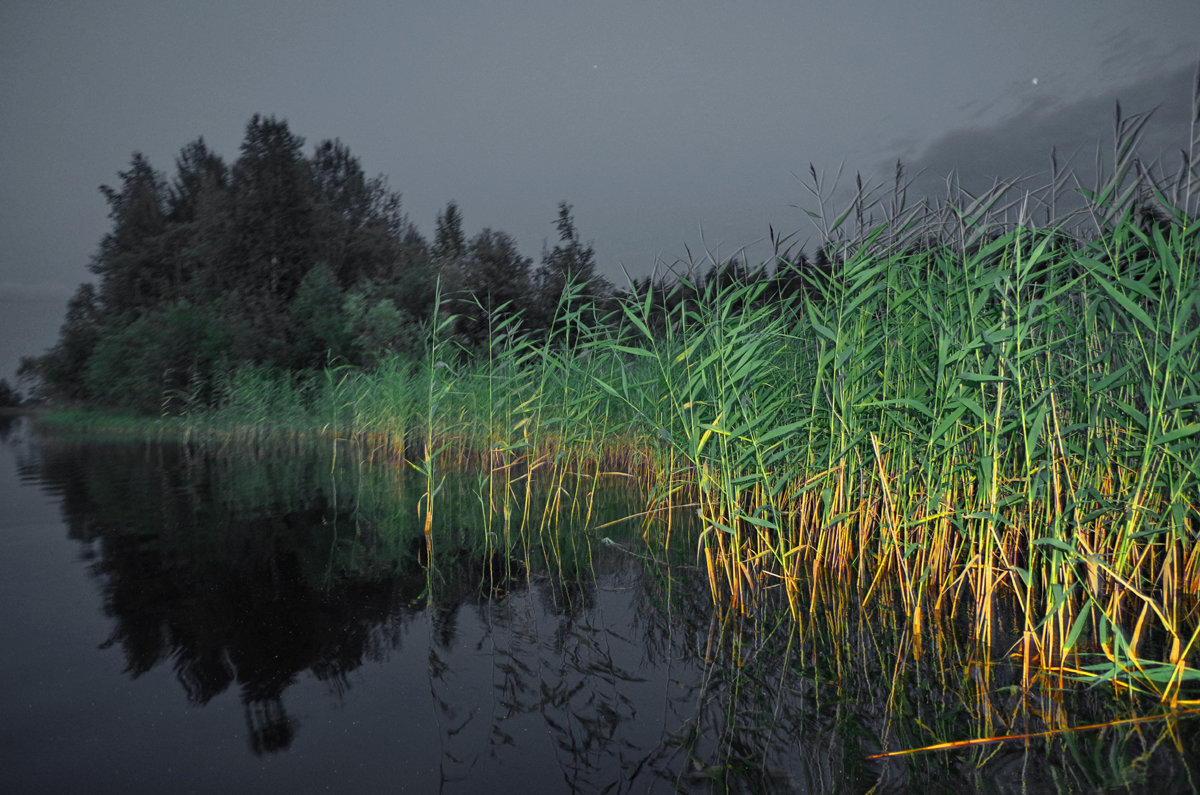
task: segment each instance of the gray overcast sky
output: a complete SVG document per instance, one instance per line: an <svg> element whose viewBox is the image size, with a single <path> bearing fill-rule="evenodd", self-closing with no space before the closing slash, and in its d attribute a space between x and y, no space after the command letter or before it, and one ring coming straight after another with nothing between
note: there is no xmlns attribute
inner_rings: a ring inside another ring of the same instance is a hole
<svg viewBox="0 0 1200 795"><path fill-rule="evenodd" d="M1186 144L1190 81L1200 52L1200 3L1195 0L976 0L740 2L588 0L293 2L138 0L5 0L0 10L0 377L12 377L18 358L53 345L68 295L90 276L85 267L107 228L107 206L97 187L115 183L136 150L169 175L178 150L200 135L230 163L254 112L282 117L311 145L335 136L345 142L370 174L383 173L403 197L408 215L428 237L437 211L452 199L460 203L468 236L485 226L507 231L536 259L553 229L557 201L571 201L582 237L594 240L601 266L620 283L620 266L639 276L692 250L726 257L766 236L768 225L808 238L807 195L796 177L812 164L831 173L842 163L876 182L886 180L897 157L938 181L955 166L967 175L1012 177L1044 168L1051 144L1090 160L1097 142L1109 142L1114 98L1130 113L1160 105L1153 140L1177 149Z"/></svg>

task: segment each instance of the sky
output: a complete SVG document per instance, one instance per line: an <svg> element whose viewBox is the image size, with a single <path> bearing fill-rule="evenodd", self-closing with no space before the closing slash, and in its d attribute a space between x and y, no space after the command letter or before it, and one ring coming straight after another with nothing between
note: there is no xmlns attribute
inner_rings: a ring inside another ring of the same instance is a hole
<svg viewBox="0 0 1200 795"><path fill-rule="evenodd" d="M437 212L452 200L460 204L468 237L486 226L510 233L535 260L554 238L557 204L570 202L581 237L593 243L601 269L618 285L684 257L720 259L763 251L770 228L817 242L805 210L816 208L804 184L811 164L821 174L885 184L901 159L918 192L944 191L946 173L956 169L966 182L1031 175L1046 169L1051 146L1084 168L1111 144L1113 104L1119 98L1125 114L1156 109L1145 147L1166 151L1172 168L1188 139L1192 80L1200 54L1200 3L1195 0L926 0L910 3L851 0L724 0L381 0L377 2L253 0L3 0L0 10L0 376L12 381L20 356L41 353L55 342L68 297L91 276L86 267L108 227L107 205L98 187L117 182L136 150L169 176L180 148L200 136L229 163L235 160L248 120L256 113L284 118L310 149L326 138L344 141L369 175L384 174L418 229L431 238Z"/></svg>

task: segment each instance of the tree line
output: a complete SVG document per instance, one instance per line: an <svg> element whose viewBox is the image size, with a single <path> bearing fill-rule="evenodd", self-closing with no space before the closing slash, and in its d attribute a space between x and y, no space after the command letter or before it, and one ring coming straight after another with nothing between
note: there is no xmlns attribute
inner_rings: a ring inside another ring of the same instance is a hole
<svg viewBox="0 0 1200 795"><path fill-rule="evenodd" d="M153 412L175 405L218 406L222 378L246 365L284 372L317 372L331 365L372 366L388 356L418 356L425 348L430 322L439 310L454 315L448 330L463 352L480 351L499 322L518 315L523 333L545 335L565 308L564 297L589 305L596 320L617 318L619 302L651 300L660 318L693 299L708 285L768 281L759 300L784 304L829 270L832 261L821 248L811 268L803 253L777 255L772 273L742 261L710 262L704 274L688 263L686 273L636 279L619 292L597 271L594 248L580 238L569 203L558 204L555 245L545 248L536 267L508 233L487 227L468 239L460 207L452 200L437 214L433 240L426 239L403 211L401 197L382 176L367 178L357 157L339 140L324 140L306 155L303 140L281 119L256 114L248 123L237 159L230 165L200 138L180 149L171 178L156 170L144 155L135 152L116 186L102 186L111 223L88 267L96 279L80 285L70 300L57 343L41 355L22 358L18 374L43 401L110 406Z"/></svg>
<svg viewBox="0 0 1200 795"><path fill-rule="evenodd" d="M220 376L244 364L290 371L318 370L334 362L368 367L388 355L419 353L438 292L455 317L452 332L467 351L485 344L489 325L500 316L521 314L523 328L533 333L550 326L566 284L577 285L583 298L605 299L612 288L597 272L593 247L580 239L569 203L558 205L557 243L544 251L537 267L508 233L486 227L468 239L459 207L452 201L437 215L434 240L427 240L403 212L401 198L382 177L367 178L358 159L340 140L325 140L305 155L304 142L283 120L257 114L248 122L238 158L230 165L200 138L182 147L169 180L137 152L115 186L103 186L111 224L88 268L97 278L80 286L70 300L57 343L42 355L23 358L19 372L45 399L160 410L164 395L187 395L187 403L213 404Z"/></svg>

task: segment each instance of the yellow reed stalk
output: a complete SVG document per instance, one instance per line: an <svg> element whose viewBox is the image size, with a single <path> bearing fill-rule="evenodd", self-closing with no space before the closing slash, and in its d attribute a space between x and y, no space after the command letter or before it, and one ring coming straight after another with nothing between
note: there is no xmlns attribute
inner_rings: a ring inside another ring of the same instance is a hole
<svg viewBox="0 0 1200 795"><path fill-rule="evenodd" d="M1145 620L1149 609L1149 604L1144 604L1137 620L1129 641L1128 648L1128 652L1131 658L1137 660L1137 648L1141 638L1141 634L1145 624Z"/></svg>
<svg viewBox="0 0 1200 795"><path fill-rule="evenodd" d="M1171 652L1172 662L1175 667L1166 687L1166 692L1170 695L1169 702L1173 707L1181 703L1197 703L1192 701L1182 702L1178 699L1179 692L1182 687L1183 676L1185 672L1185 662L1188 655L1200 636L1200 625L1194 631L1185 648L1180 649L1178 637L1174 638Z"/></svg>
<svg viewBox="0 0 1200 795"><path fill-rule="evenodd" d="M718 604L717 589L717 582L714 564L711 547L705 544L704 551L710 587L710 593L712 597L714 605Z"/></svg>
<svg viewBox="0 0 1200 795"><path fill-rule="evenodd" d="M902 756L931 751L950 750L1009 741L1049 738L1065 734L1099 730L1118 726L1138 724L1158 720L1168 720L1200 713L1200 708L1175 710L1165 715L1149 715L1115 720L1107 722L1055 729L1039 732L975 738L967 740L944 742L922 747L881 753L867 756L868 760Z"/></svg>
<svg viewBox="0 0 1200 795"><path fill-rule="evenodd" d="M885 512L882 518L889 528L892 547L902 578L902 595L906 610L913 620L913 631L919 634L921 630L921 619L920 606L916 601L913 591L913 585L899 537L896 514L890 490L889 481L885 468L877 436L872 431L869 436L872 445L880 481L883 504ZM870 589L869 591L863 602L869 601ZM875 582L871 582L873 590Z"/></svg>
<svg viewBox="0 0 1200 795"><path fill-rule="evenodd" d="M1140 599L1154 611L1164 626L1174 637L1178 636L1174 623L1166 616L1159 604L1145 594L1126 579L1119 575L1106 564L1097 559L1097 566L1111 577L1115 581L1121 585L1130 593ZM1111 603L1113 606L1114 614L1119 611L1119 602L1117 602L1117 594L1114 593Z"/></svg>

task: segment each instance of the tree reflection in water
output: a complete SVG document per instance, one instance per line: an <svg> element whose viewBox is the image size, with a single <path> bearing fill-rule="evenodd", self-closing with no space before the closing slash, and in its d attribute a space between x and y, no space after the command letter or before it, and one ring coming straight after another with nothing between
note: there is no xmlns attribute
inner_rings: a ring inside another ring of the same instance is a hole
<svg viewBox="0 0 1200 795"><path fill-rule="evenodd" d="M389 467L364 468L344 449L335 464L329 443L300 444L281 450L142 443L100 444L50 437L22 460L22 474L59 497L70 536L85 546L113 626L105 646L121 650L130 677L169 664L191 705L202 706L235 688L244 710L249 748L258 756L291 749L311 716L288 713L289 691L311 676L342 704L365 669L387 671L383 687L372 672L370 703L353 714L363 731L384 735L404 729L403 765L432 765L443 788L472 789L493 781L553 780L570 789L835 791L904 789L931 780L953 788L986 784L997 776L1027 786L1108 786L1115 782L1184 781L1197 769L1196 750L1176 752L1153 730L1108 733L1103 753L1082 753L1066 739L892 760L866 760L874 751L1077 722L1113 713L1112 700L1099 691L1043 691L1013 696L1014 672L1002 665L972 668L946 635L931 634L935 650L915 656L897 627L904 617L858 610L850 587L834 580L811 587L813 620L794 621L780 605L745 613L715 609L701 574L689 561L669 563L641 541L640 525L610 543L577 531L505 532L479 516L478 480L449 478L440 496L433 564L429 565L415 503L423 488ZM637 495L617 490L598 499L598 523L638 511ZM397 713L387 691L418 687L423 679L427 705ZM1196 738L1195 723L1169 729Z"/></svg>

